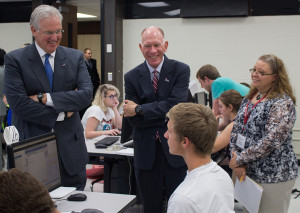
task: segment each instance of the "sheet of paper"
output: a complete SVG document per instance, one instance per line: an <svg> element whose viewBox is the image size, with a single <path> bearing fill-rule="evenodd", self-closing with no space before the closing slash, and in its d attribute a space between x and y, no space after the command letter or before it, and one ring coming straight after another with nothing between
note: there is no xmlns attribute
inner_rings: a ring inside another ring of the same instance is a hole
<svg viewBox="0 0 300 213"><path fill-rule="evenodd" d="M130 156L134 154L134 149L132 148L125 148L127 149L123 149L116 152L123 155L130 155Z"/></svg>
<svg viewBox="0 0 300 213"><path fill-rule="evenodd" d="M53 199L57 198L55 199L61 198L76 190L76 187L60 187L54 190L49 193L52 199Z"/></svg>
<svg viewBox="0 0 300 213"><path fill-rule="evenodd" d="M250 213L257 213L259 209L261 197L262 196L263 188L258 184L250 178L247 175L245 181L240 181L237 177L234 190L234 195L235 199L241 203Z"/></svg>

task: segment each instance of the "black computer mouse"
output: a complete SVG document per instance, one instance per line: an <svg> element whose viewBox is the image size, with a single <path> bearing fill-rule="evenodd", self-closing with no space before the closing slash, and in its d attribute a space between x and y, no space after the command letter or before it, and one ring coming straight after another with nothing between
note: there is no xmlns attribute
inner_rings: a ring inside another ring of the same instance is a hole
<svg viewBox="0 0 300 213"><path fill-rule="evenodd" d="M88 198L87 197L85 194L81 193L78 193L70 195L67 199L69 201L84 201Z"/></svg>
<svg viewBox="0 0 300 213"><path fill-rule="evenodd" d="M107 148L107 146L103 144L98 143L100 144L95 144L95 147L101 149L102 149L105 148L103 149Z"/></svg>
<svg viewBox="0 0 300 213"><path fill-rule="evenodd" d="M80 212L83 213L104 213L104 212L97 209L84 209Z"/></svg>

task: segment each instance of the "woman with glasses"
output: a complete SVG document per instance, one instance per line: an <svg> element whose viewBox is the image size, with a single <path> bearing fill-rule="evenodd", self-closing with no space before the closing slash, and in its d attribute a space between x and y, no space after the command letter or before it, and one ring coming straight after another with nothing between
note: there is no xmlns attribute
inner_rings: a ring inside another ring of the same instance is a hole
<svg viewBox="0 0 300 213"><path fill-rule="evenodd" d="M117 135L121 133L118 129L122 129L122 119L119 113L118 108L119 103L118 99L120 95L119 90L115 86L108 84L102 84L98 89L91 107L88 108L83 116L82 121L82 126L83 124L86 139L91 139L103 135Z"/></svg>
<svg viewBox="0 0 300 213"><path fill-rule="evenodd" d="M231 135L231 140L230 145L232 156L230 163L230 167L239 179L245 180L245 174L264 187L259 209L260 213L287 213L292 189L298 175L298 170L297 159L293 150L292 144L292 131L296 118L296 113L295 106L296 100L291 87L286 69L282 60L273 55L264 55L259 58L251 72L252 84L249 94L242 102L241 107L237 114Z"/></svg>

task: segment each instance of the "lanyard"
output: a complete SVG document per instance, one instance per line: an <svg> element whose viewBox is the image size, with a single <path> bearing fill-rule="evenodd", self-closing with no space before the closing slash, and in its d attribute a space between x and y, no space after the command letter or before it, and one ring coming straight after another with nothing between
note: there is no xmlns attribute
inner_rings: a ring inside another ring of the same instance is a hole
<svg viewBox="0 0 300 213"><path fill-rule="evenodd" d="M250 115L253 110L258 104L259 103L266 97L268 93L267 94L263 96L260 100L253 105L252 108L248 114L248 106L252 98L250 98L247 104L244 115L244 125L242 130L244 130L244 128L248 120Z"/></svg>

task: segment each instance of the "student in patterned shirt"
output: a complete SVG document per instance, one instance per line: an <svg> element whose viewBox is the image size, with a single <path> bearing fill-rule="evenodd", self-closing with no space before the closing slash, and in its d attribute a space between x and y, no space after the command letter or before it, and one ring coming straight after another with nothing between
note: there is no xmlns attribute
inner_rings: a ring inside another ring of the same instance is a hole
<svg viewBox="0 0 300 213"><path fill-rule="evenodd" d="M232 158L230 162L230 167L237 176L245 180L245 175L247 175L263 187L263 192L259 210L259 213L284 213L288 212L291 191L298 175L298 170L297 159L293 150L292 141L292 131L296 118L296 113L295 106L296 100L291 87L286 69L282 60L273 55L263 55L257 61L253 69L250 69L252 83L249 95L243 100L232 130L230 146L232 151Z"/></svg>
<svg viewBox="0 0 300 213"><path fill-rule="evenodd" d="M120 95L119 90L115 86L108 84L104 84L99 87L97 91L93 103L92 101L92 106L87 109L82 119L82 126L83 124L86 139L91 139L103 135L116 135L121 133L118 129L122 129L122 119L119 113L118 108L119 103L118 99Z"/></svg>

